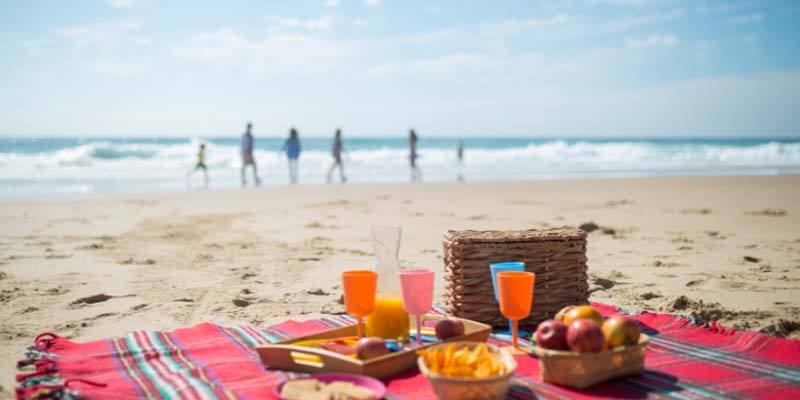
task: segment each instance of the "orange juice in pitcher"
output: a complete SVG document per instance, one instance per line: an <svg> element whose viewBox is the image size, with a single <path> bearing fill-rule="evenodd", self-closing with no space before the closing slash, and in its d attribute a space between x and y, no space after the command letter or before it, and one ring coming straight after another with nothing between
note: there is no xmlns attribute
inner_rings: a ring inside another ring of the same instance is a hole
<svg viewBox="0 0 800 400"><path fill-rule="evenodd" d="M378 274L377 293L373 312L366 319L366 335L371 336L378 336L385 339L402 340L408 338L409 328L409 316L403 306L399 277L400 267L398 257L401 231L400 227L372 227L373 244L376 257L376 270Z"/></svg>
<svg viewBox="0 0 800 400"><path fill-rule="evenodd" d="M400 340L404 339L408 336L409 328L409 315L404 309L401 296L397 295L382 293L376 294L375 306L373 312L367 319L366 324L366 329L367 335L381 337L385 339L393 339Z"/></svg>

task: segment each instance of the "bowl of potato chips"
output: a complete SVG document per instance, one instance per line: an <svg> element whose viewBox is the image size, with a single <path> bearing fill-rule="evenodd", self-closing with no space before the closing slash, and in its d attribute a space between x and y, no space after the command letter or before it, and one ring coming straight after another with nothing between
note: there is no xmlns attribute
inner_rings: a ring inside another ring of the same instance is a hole
<svg viewBox="0 0 800 400"><path fill-rule="evenodd" d="M458 341L460 342L448 342L426 348L418 351L418 365L420 370L426 377L440 399L504 399L507 393L511 375L516 371L517 364L513 357L505 351L495 346L480 342Z"/></svg>

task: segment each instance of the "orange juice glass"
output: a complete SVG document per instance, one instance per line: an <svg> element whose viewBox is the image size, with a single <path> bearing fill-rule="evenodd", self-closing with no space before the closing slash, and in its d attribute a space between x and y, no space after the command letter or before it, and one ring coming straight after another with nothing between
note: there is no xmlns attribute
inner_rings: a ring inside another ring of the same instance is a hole
<svg viewBox="0 0 800 400"><path fill-rule="evenodd" d="M358 320L357 328L358 332L357 336L360 340L363 336L363 318L373 313L375 306L375 295L377 283L377 272L366 270L355 270L342 272L342 277L344 293L345 306L347 313L357 318Z"/></svg>
<svg viewBox="0 0 800 400"><path fill-rule="evenodd" d="M522 319L530 315L532 305L534 290L535 274L530 272L497 272L497 279L500 310L503 315L513 321L512 330L512 345L513 349L519 351L517 340L518 336L518 320Z"/></svg>

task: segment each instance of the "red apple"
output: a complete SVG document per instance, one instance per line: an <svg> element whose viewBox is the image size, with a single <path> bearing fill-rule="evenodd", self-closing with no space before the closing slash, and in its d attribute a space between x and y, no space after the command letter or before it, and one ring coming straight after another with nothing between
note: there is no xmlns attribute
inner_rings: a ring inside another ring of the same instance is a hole
<svg viewBox="0 0 800 400"><path fill-rule="evenodd" d="M568 346L572 351L581 352L596 352L602 350L605 344L605 337L599 324L592 319L585 318L581 318L574 321L568 326L566 338Z"/></svg>
<svg viewBox="0 0 800 400"><path fill-rule="evenodd" d="M566 338L568 327L560 321L552 320L548 320L539 324L536 333L535 338L538 346L546 349L557 350L569 350Z"/></svg>
<svg viewBox="0 0 800 400"><path fill-rule="evenodd" d="M606 319L602 326L602 330L604 334L606 342L608 348L613 348L630 345L638 343L640 335L640 329L637 323L631 319L621 315L617 315Z"/></svg>
<svg viewBox="0 0 800 400"><path fill-rule="evenodd" d="M449 319L443 319L436 323L435 330L436 336L439 340L443 340L448 338L460 336L464 334L465 328L463 322L459 320Z"/></svg>
<svg viewBox="0 0 800 400"><path fill-rule="evenodd" d="M378 357L389 353L390 352L386 345L385 341L379 337L364 337L357 342L356 349L357 357L362 360Z"/></svg>

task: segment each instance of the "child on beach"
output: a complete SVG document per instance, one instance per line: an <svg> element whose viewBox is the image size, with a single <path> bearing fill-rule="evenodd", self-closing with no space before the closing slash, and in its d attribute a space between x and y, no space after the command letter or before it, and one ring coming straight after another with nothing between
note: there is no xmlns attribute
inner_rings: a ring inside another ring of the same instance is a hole
<svg viewBox="0 0 800 400"><path fill-rule="evenodd" d="M291 128L289 137L284 144L281 150L285 151L288 160L290 183L293 184L298 184L298 161L301 150L298 133L295 128Z"/></svg>
<svg viewBox="0 0 800 400"><path fill-rule="evenodd" d="M199 169L202 169L204 174L204 188L208 188L209 179L208 174L207 168L204 162L205 152L205 144L200 144L197 155L197 163L195 167L191 170L187 172L187 187L190 187L190 179L192 174Z"/></svg>
<svg viewBox="0 0 800 400"><path fill-rule="evenodd" d="M340 178L342 183L346 182L346 178L343 171L343 165L341 156L344 149L341 138L341 130L337 128L335 135L332 146L332 155L334 159L334 162L331 166L327 174L327 182L331 184L332 178L332 174L334 170L338 165L340 173Z"/></svg>

